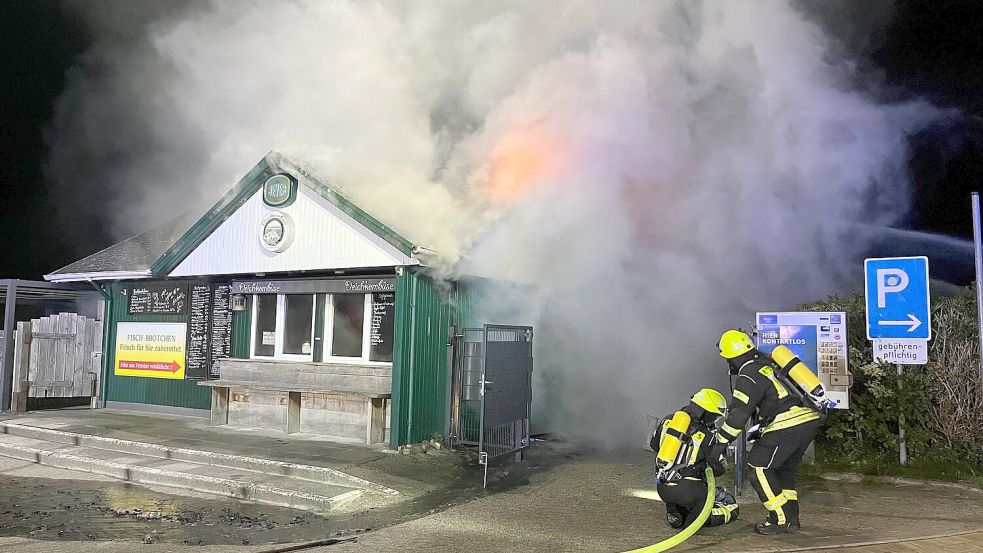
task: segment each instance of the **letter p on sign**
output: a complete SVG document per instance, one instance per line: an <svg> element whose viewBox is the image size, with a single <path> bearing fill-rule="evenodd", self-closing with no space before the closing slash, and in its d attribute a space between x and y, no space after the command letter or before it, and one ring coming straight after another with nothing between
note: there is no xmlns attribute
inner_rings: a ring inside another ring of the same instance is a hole
<svg viewBox="0 0 983 553"><path fill-rule="evenodd" d="M876 269L876 288L878 308L886 308L886 295L889 293L897 293L907 289L909 282L909 278L906 272L897 268Z"/></svg>

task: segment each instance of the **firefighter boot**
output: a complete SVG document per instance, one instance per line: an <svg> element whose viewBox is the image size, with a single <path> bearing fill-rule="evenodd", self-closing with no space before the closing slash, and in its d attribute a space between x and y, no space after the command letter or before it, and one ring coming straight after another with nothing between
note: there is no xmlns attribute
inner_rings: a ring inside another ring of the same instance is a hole
<svg viewBox="0 0 983 553"><path fill-rule="evenodd" d="M667 510L666 519L672 529L679 529L684 526L685 516L676 505L671 504L667 504Z"/></svg>
<svg viewBox="0 0 983 553"><path fill-rule="evenodd" d="M799 504L797 500L789 500L783 508L791 530L796 530L801 528L799 516Z"/></svg>
<svg viewBox="0 0 983 553"><path fill-rule="evenodd" d="M792 529L797 529L801 528L799 513L800 515L797 491L793 489L783 490L783 495L787 501L783 508L786 517Z"/></svg>
<svg viewBox="0 0 983 553"><path fill-rule="evenodd" d="M755 532L764 535L772 535L788 533L793 529L783 512L780 516L781 508L776 511L770 511L768 518L764 523L755 525Z"/></svg>

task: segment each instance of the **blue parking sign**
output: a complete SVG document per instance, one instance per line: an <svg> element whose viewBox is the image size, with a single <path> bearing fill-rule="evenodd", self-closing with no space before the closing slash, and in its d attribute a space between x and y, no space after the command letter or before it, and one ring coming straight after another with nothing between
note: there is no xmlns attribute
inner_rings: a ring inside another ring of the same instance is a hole
<svg viewBox="0 0 983 553"><path fill-rule="evenodd" d="M867 321L867 337L872 340L882 338L905 338L930 339L931 333L928 261L927 257L870 258L865 260L865 290Z"/></svg>

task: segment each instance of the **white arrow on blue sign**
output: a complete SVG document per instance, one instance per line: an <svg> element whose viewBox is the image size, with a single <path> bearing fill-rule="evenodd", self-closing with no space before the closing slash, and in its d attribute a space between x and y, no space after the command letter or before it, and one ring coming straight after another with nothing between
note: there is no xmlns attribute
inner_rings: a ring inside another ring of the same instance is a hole
<svg viewBox="0 0 983 553"><path fill-rule="evenodd" d="M931 333L928 258L923 256L918 257L874 258L865 259L865 290L868 339L891 338L905 338L930 339Z"/></svg>

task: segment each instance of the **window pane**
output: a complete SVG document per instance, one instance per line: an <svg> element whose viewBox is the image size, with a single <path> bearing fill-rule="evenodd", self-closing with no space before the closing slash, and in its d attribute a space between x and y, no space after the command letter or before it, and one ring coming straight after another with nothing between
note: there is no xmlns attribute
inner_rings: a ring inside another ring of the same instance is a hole
<svg viewBox="0 0 983 553"><path fill-rule="evenodd" d="M275 334L277 303L277 296L271 294L257 295L256 321L255 330L253 355L262 356L268 356L272 357L275 353Z"/></svg>
<svg viewBox="0 0 983 553"><path fill-rule="evenodd" d="M285 314L283 354L309 355L312 353L313 295L285 295Z"/></svg>
<svg viewBox="0 0 983 553"><path fill-rule="evenodd" d="M370 350L369 361L391 362L393 351L395 304L395 293L388 292L372 294L372 305L370 327Z"/></svg>
<svg viewBox="0 0 983 553"><path fill-rule="evenodd" d="M362 345L365 296L360 294L339 294L333 296L333 310L332 355L343 357L362 357Z"/></svg>

